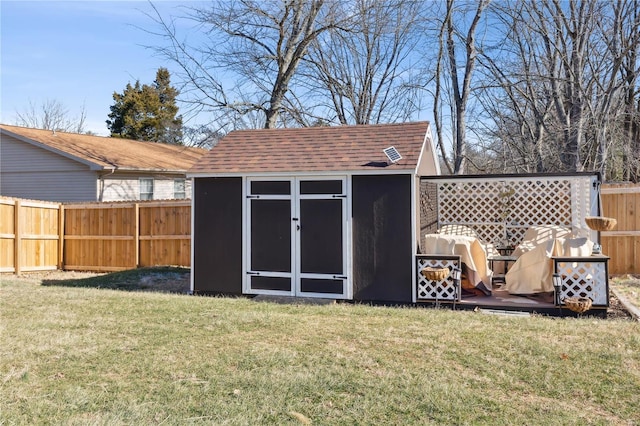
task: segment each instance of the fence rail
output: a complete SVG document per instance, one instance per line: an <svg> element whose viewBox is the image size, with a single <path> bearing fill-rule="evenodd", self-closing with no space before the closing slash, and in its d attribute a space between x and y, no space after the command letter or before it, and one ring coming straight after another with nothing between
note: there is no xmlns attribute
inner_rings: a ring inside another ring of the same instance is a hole
<svg viewBox="0 0 640 426"><path fill-rule="evenodd" d="M191 206L189 200L173 201L148 201L125 203L88 203L62 204L0 197L0 272L22 272L60 269L75 270L116 271L142 266L171 265L190 266L191 230ZM603 215L616 218L618 223L614 230L601 233L602 251L610 257L609 270L611 274L640 274L640 184L604 184L601 190Z"/></svg>

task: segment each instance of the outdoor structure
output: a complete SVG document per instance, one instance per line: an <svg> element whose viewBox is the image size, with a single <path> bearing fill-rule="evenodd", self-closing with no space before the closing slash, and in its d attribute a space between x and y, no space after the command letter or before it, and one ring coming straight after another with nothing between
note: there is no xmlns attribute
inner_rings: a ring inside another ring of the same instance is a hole
<svg viewBox="0 0 640 426"><path fill-rule="evenodd" d="M187 174L195 180L192 207L192 290L195 294L268 295L302 296L387 303L436 304L544 312L561 311L576 303L605 312L609 304L608 257L600 253L600 233L589 225L592 217L601 215L600 176L596 173L459 176L440 176L428 123L237 131L228 135Z"/></svg>
<svg viewBox="0 0 640 426"><path fill-rule="evenodd" d="M194 183L192 231L192 291L197 294L257 295L262 294L317 297L352 300L409 303L415 300L415 273L414 256L417 252L420 238L419 205L419 177L439 175L437 157L428 122L398 124L235 131L229 134L188 172Z"/></svg>
<svg viewBox="0 0 640 426"><path fill-rule="evenodd" d="M172 145L114 138L84 135L4 125L0 125L0 194L5 196L61 202L78 201L110 201L191 198L191 184L185 172L207 151L201 149Z"/></svg>
<svg viewBox="0 0 640 426"><path fill-rule="evenodd" d="M590 225L601 213L600 176L596 173L487 175L424 177L421 182L421 254L416 256L417 281L415 302L444 302L465 305L544 311L564 307L577 298L590 299L590 307L604 309L609 306L608 257L600 253L600 233ZM423 273L424 268L462 270L462 279L454 283L453 273L437 279Z"/></svg>

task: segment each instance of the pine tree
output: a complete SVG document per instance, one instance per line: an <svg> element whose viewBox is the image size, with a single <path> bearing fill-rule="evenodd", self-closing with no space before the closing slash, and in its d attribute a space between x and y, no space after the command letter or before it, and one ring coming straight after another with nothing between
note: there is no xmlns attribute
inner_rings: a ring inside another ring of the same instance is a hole
<svg viewBox="0 0 640 426"><path fill-rule="evenodd" d="M178 92L170 83L170 74L166 68L159 68L156 75L156 79L152 85L141 85L138 80L133 87L129 82L122 94L114 92L113 97L115 102L110 108L109 118L106 122L112 137L119 137L131 139L174 144L182 144L182 117L177 115L178 111L176 100Z"/></svg>

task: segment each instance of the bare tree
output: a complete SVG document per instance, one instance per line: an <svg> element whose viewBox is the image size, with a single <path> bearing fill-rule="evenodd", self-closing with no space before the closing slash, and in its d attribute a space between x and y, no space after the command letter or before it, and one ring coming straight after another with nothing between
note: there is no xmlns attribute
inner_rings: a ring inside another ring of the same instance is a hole
<svg viewBox="0 0 640 426"><path fill-rule="evenodd" d="M295 76L301 61L307 54L309 46L320 34L336 25L336 16L333 12L338 2L325 5L325 0L233 0L222 2L213 2L207 6L190 7L186 17L198 27L200 35L207 37L202 45L192 45L177 32L176 18L164 18L152 4L155 13L152 17L160 29L156 34L163 37L168 44L163 47L155 47L157 51L178 65L182 72L176 75L182 78L184 84L181 88L182 100L191 106L194 112L206 111L211 113L222 123L234 122L234 117L259 111L264 117L263 124L264 128L272 128L280 124L279 119L293 103L287 102L287 96L291 91ZM294 116L301 111L292 111L290 115Z"/></svg>
<svg viewBox="0 0 640 426"><path fill-rule="evenodd" d="M552 115L554 105L548 82L548 61L540 61L540 55L536 53L543 44L534 32L525 30L526 2L517 1L494 4L490 11L494 25L493 31L498 35L492 46L488 46L479 59L480 70L485 73L485 86L480 97L483 107L485 121L494 123L485 134L496 141L494 147L496 156L502 163L497 172L543 172L557 167L557 149L549 147L549 122Z"/></svg>
<svg viewBox="0 0 640 426"><path fill-rule="evenodd" d="M342 28L335 28L326 32L313 42L309 57L312 66L308 80L312 88L317 90L325 100L330 112L340 124L366 124L407 120L416 109L412 101L415 95L416 85L411 83L412 69L411 56L418 41L418 18L422 2L413 0L356 0L342 3L341 16L352 16L352 20Z"/></svg>
<svg viewBox="0 0 640 426"><path fill-rule="evenodd" d="M502 151L512 168L523 167L528 161L536 165L536 171L563 170L598 170L607 175L608 165L618 164L616 151L630 152L620 140L635 140L621 136L633 128L633 121L622 122L634 116L639 68L637 58L639 34L638 2L634 0L618 0L612 3L586 0L580 3L551 1L537 3L525 1L504 2L492 7L494 32L501 32L503 37L494 47L485 51L479 62L493 81L491 89L485 88L483 99L487 120L495 121L491 135L509 148Z"/></svg>
<svg viewBox="0 0 640 426"><path fill-rule="evenodd" d="M183 127L183 140L185 146L200 147L198 148L210 149L214 147L224 135L221 133L207 126L197 126L191 127L187 126Z"/></svg>
<svg viewBox="0 0 640 426"><path fill-rule="evenodd" d="M620 134L622 157L622 175L618 177L623 180L629 180L640 184L640 30L640 3L636 0L617 0L615 17L620 16L620 24L614 27L613 36L619 39L618 45L623 54L620 71L622 80L623 116Z"/></svg>
<svg viewBox="0 0 640 426"><path fill-rule="evenodd" d="M476 33L484 12L490 0L480 0L475 4L475 8L472 13L470 23L466 31L457 28L454 22L465 22L467 14L463 8L459 8L455 0L447 0L444 16L441 25L438 40L439 48L436 69L436 94L434 98L434 113L439 142L444 159L446 159L442 136L443 127L441 106L445 104L446 96L442 91L442 84L447 85L446 78L450 79L448 84L450 100L448 104L451 111L450 127L453 140L453 153L452 164L446 163L451 173L460 174L465 173L468 143L467 136L467 114L471 93L472 78L478 53L476 42ZM464 46L464 53L460 54L458 50L460 46Z"/></svg>
<svg viewBox="0 0 640 426"><path fill-rule="evenodd" d="M16 111L17 118L15 124L21 126L49 130L76 133L85 133L86 110L84 105L82 105L79 115L75 117L70 116L69 109L57 100L51 100L49 99L38 105L30 100L27 108L21 112Z"/></svg>

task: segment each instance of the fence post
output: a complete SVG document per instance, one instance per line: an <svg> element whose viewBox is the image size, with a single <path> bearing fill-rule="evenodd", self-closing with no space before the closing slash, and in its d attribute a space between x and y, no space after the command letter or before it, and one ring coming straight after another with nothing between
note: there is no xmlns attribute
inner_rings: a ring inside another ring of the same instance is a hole
<svg viewBox="0 0 640 426"><path fill-rule="evenodd" d="M135 267L137 268L139 267L140 253L140 220L139 207L140 209L139 203L135 203L134 206L134 231L133 229L134 234L135 256Z"/></svg>
<svg viewBox="0 0 640 426"><path fill-rule="evenodd" d="M59 237L58 244L58 262L57 269L62 270L64 266L64 240L65 234L64 230L65 224L65 212L63 204L59 204L58 208L59 212L58 223L58 233Z"/></svg>
<svg viewBox="0 0 640 426"><path fill-rule="evenodd" d="M14 231L15 235L14 242L14 272L16 275L21 273L21 261L22 231L22 225L20 217L21 209L21 201L16 198L14 206Z"/></svg>

